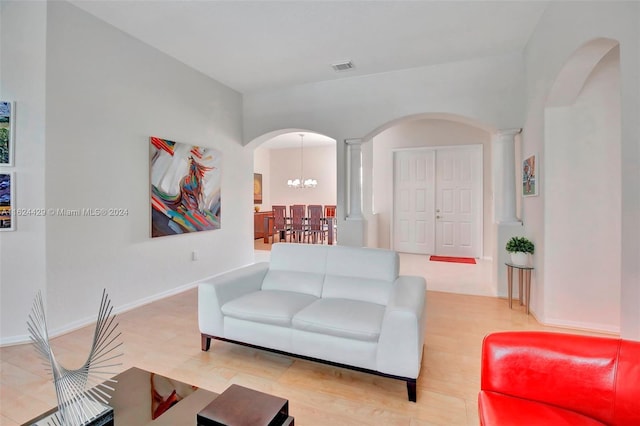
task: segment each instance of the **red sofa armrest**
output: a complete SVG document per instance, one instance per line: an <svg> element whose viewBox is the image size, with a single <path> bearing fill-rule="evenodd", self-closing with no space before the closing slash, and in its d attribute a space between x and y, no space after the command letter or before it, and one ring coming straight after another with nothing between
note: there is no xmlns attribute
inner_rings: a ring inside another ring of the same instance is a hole
<svg viewBox="0 0 640 426"><path fill-rule="evenodd" d="M573 411L608 424L612 424L614 409L616 372L620 340L616 339L545 332L503 332L489 335L484 339L482 353L481 390L489 392L494 392L551 405Z"/></svg>
<svg viewBox="0 0 640 426"><path fill-rule="evenodd" d="M620 348L618 368L616 379L614 418L611 424L615 426L620 425L640 425L640 342L634 341L622 340Z"/></svg>

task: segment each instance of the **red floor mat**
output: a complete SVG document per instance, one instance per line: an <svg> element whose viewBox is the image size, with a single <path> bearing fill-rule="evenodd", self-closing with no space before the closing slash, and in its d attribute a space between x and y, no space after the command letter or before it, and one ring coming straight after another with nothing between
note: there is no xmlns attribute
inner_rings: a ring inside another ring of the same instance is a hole
<svg viewBox="0 0 640 426"><path fill-rule="evenodd" d="M430 256L430 261L437 261L448 262L457 263L476 264L476 262L474 258L462 257L458 257L438 256Z"/></svg>

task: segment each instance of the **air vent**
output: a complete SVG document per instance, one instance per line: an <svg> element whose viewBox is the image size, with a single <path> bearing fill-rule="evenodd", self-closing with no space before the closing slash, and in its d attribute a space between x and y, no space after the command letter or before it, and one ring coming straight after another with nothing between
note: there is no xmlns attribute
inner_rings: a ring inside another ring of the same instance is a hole
<svg viewBox="0 0 640 426"><path fill-rule="evenodd" d="M346 61L344 62L343 62L332 64L334 71L339 72L346 71L354 68L354 64L350 61Z"/></svg>

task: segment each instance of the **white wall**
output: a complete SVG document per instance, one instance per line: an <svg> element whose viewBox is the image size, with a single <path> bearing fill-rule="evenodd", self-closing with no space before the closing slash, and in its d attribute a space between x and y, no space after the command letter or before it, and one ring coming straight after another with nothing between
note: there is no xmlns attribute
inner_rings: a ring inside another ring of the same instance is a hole
<svg viewBox="0 0 640 426"><path fill-rule="evenodd" d="M44 2L19 2L1 1L0 6L0 97L3 101L15 100L15 145L14 167L1 167L0 171L15 171L16 208L41 209L45 206L45 152L44 148L45 134L45 104L46 12L48 5ZM0 344L11 343L22 339L16 336L24 334L26 321L34 296L39 290L46 296L45 217L33 215L14 217L17 231L0 233Z"/></svg>
<svg viewBox="0 0 640 426"><path fill-rule="evenodd" d="M491 256L493 246L492 239L492 223L493 211L492 207L491 166L491 136L489 132L469 125L447 120L433 119L422 119L401 123L384 131L373 138L373 175L372 196L374 200L374 210L378 215L378 243L381 248L391 248L391 218L393 207L393 149L407 148L483 144L483 215L484 219L483 228L484 239L483 250L485 256Z"/></svg>
<svg viewBox="0 0 640 426"><path fill-rule="evenodd" d="M294 179L300 175L300 148L277 149L271 150L270 162L270 187L272 204L276 205L309 204L336 205L336 151L334 146L310 146L304 148L304 178L315 178L318 182L317 188L297 189L288 187L287 183L288 179Z"/></svg>
<svg viewBox="0 0 640 426"><path fill-rule="evenodd" d="M318 182L317 188L297 189L288 187L287 181L300 176L300 148L292 148L271 149L267 147L259 147L254 152L254 172L263 174L263 198L262 211L270 211L273 205L311 204L336 205L336 152L334 146L311 146L304 148L304 172L305 178L315 178Z"/></svg>
<svg viewBox="0 0 640 426"><path fill-rule="evenodd" d="M548 169L550 142L546 140L545 104L556 78L573 53L587 42L603 36L620 42L620 56L621 142L620 149L621 209L620 280L621 284L620 321L621 335L640 340L640 230L640 194L637 184L640 179L640 43L640 4L633 2L551 2L545 11L526 49L527 116L523 138L522 154L538 153L544 173L559 173ZM550 234L545 227L545 220L560 208L570 208L567 203L552 210L545 207L548 188L556 183L543 175L541 185L541 196L523 199L523 217L527 233L536 241L535 270L536 282L532 290L532 304L534 312L543 322L552 316L546 311L555 290L553 286L566 286L567 282L552 281L546 264L551 246L546 240ZM576 313L565 305L561 312L554 311L554 317L566 318ZM586 292L580 290L572 294L571 304L584 297ZM600 310L599 305L580 305L590 313ZM577 227L583 230L582 224L572 221L565 225L570 228ZM555 167L570 168L573 163L566 161ZM602 293L589 295L587 300L596 300ZM597 199L592 199L593 205L600 203ZM595 222L590 229L601 225ZM596 251L600 247L590 247Z"/></svg>
<svg viewBox="0 0 640 426"><path fill-rule="evenodd" d="M47 216L46 221L46 256L39 256L34 267L46 263L46 289L50 328L56 333L95 320L102 287L109 292L117 309L122 309L182 290L200 279L253 261L252 232L252 153L241 145L242 98L239 94L64 2L49 2L47 6L46 27L46 101L40 97L34 108L46 109L45 143L35 155L45 155L46 208L122 208L129 213L121 217L71 217ZM150 239L149 172L149 141L151 134L181 142L215 147L223 152L222 189L222 230ZM3 279L2 293L3 341L25 337L25 302L20 280L5 284ZM31 275L32 261L17 264L11 276ZM13 236L23 246L29 236L20 226ZM191 250L199 251L200 261L191 261ZM12 72L28 73L20 62ZM21 185L18 200L31 189ZM19 306L11 312L4 309L4 304ZM3 242L3 273L7 243ZM3 49L3 80L5 77L5 53ZM18 42L20 34L16 33L11 41ZM31 85L43 80L34 78Z"/></svg>
<svg viewBox="0 0 640 426"><path fill-rule="evenodd" d="M619 48L614 48L594 69L575 102L571 105L546 109L545 122L546 157L545 178L548 186L546 192L545 238L546 244L546 296L545 307L546 321L551 323L620 332L621 200L620 162L620 95Z"/></svg>

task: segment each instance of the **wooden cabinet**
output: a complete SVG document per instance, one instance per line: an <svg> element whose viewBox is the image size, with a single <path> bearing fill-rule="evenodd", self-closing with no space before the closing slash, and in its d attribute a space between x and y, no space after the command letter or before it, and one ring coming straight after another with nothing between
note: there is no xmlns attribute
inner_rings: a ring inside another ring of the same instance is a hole
<svg viewBox="0 0 640 426"><path fill-rule="evenodd" d="M266 211L264 212L254 212L254 239L264 238L265 234L264 223L264 217L274 216L272 211ZM273 231L269 229L269 236L273 235Z"/></svg>

